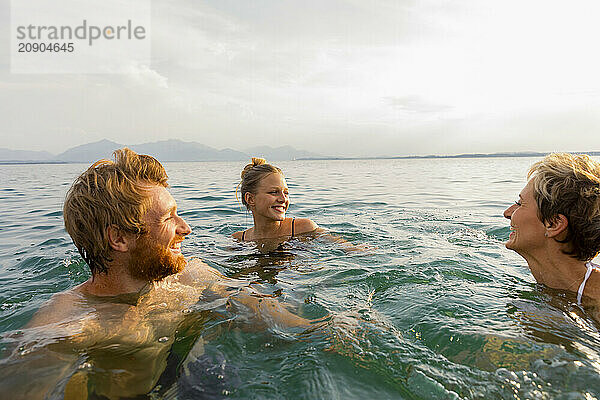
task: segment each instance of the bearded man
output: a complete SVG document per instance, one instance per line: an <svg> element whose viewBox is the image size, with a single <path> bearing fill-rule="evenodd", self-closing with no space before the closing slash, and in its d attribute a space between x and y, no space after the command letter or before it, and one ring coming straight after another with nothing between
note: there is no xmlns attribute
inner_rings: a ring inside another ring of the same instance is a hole
<svg viewBox="0 0 600 400"><path fill-rule="evenodd" d="M20 340L20 345L2 368L5 373L0 389L9 390L12 397L29 399L54 397L77 398L98 397L111 399L133 397L149 393L155 388L166 366L176 332L186 319L197 318L190 309L207 295L227 297L228 311L236 304L262 318L262 322L291 326L306 326L308 321L290 313L275 300L260 298L197 259L187 262L181 252L181 243L191 232L190 226L178 215L176 202L167 189L167 175L162 165L151 156L141 155L125 148L114 152L114 161L102 160L95 163L77 178L67 194L64 206L65 227L82 257L91 270L91 278L69 291L57 294L35 314ZM195 326L197 321L187 323Z"/></svg>
<svg viewBox="0 0 600 400"><path fill-rule="evenodd" d="M90 267L92 274L90 279L74 290L97 296L108 296L136 292L149 283L157 283L169 276L183 271L186 263L180 249L181 242L191 231L189 225L178 215L175 201L167 189L167 175L162 165L154 157L139 155L128 149L115 151L115 162L102 160L95 163L77 179L67 194L64 206L65 227L82 257Z"/></svg>

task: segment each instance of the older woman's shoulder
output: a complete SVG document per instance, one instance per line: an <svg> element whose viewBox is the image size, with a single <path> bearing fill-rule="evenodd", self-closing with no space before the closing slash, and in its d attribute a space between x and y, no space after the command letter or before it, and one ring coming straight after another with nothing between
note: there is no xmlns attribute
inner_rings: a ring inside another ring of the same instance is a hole
<svg viewBox="0 0 600 400"><path fill-rule="evenodd" d="M594 267L590 276L585 286L584 295L593 299L600 303L600 266L592 264Z"/></svg>

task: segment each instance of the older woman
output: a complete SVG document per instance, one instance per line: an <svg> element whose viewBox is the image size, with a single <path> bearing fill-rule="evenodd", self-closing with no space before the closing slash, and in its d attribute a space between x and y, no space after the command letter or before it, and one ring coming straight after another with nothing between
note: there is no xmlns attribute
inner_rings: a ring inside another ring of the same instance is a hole
<svg viewBox="0 0 600 400"><path fill-rule="evenodd" d="M591 262L600 250L600 163L594 161L586 155L574 155L563 153L550 154L532 166L528 174L528 182L519 195L519 200L505 210L504 215L510 222L511 232L506 247L520 254L527 262L536 281L553 288L577 292L577 303L581 304L583 294L597 303L600 299L600 268Z"/></svg>
<svg viewBox="0 0 600 400"><path fill-rule="evenodd" d="M311 220L306 218L295 218L286 217L286 213L289 206L289 199L288 188L283 173L279 168L267 163L263 158L252 158L252 162L244 168L241 174L242 180L240 184L241 201L253 215L254 226L246 230L234 233L233 237L242 241L253 241L265 239L273 239L290 237L317 230L319 226Z"/></svg>

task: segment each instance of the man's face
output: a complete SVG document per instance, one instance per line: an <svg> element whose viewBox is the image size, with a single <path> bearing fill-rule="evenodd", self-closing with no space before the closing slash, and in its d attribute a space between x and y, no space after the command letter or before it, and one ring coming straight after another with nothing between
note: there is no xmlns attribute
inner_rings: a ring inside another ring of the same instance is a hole
<svg viewBox="0 0 600 400"><path fill-rule="evenodd" d="M180 245L183 240L191 231L189 225L178 215L175 201L166 188L157 185L149 187L150 206L144 218L148 231L137 240L129 261L129 271L134 278L151 281L158 281L168 276L182 271L187 263L181 252Z"/></svg>

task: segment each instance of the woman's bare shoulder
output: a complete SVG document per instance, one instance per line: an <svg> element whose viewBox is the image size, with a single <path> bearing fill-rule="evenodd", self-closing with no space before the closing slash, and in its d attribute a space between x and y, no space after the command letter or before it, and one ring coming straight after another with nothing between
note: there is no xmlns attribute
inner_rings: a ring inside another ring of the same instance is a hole
<svg viewBox="0 0 600 400"><path fill-rule="evenodd" d="M314 231L320 227L315 223L315 222L308 218L295 218L294 225L295 230L296 234L299 234L306 233Z"/></svg>
<svg viewBox="0 0 600 400"><path fill-rule="evenodd" d="M242 236L244 232L245 231L239 231L237 232L236 232L231 235L234 239L238 240L242 240Z"/></svg>

